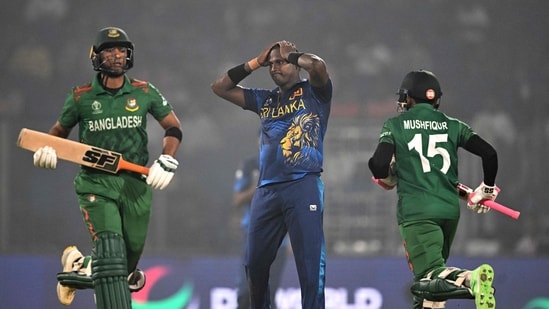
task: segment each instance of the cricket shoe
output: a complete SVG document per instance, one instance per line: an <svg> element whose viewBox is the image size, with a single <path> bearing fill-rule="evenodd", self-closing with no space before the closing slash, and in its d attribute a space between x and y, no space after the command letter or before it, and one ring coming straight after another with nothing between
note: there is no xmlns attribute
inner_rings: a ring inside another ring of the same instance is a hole
<svg viewBox="0 0 549 309"><path fill-rule="evenodd" d="M61 263L63 267L63 272L68 272L77 271L78 266L73 265L79 260L84 257L80 251L78 250L76 246L69 246L64 249L61 259ZM67 306L71 304L74 298L76 292L76 288L71 287L63 285L58 282L57 287L57 293L58 299L60 303Z"/></svg>
<svg viewBox="0 0 549 309"><path fill-rule="evenodd" d="M475 299L476 309L496 309L496 303L494 295L495 290L492 286L494 279L494 271L492 267L487 264L483 264L475 269L472 273L471 280L471 284L470 282L472 292Z"/></svg>
<svg viewBox="0 0 549 309"><path fill-rule="evenodd" d="M140 291L145 285L146 283L146 278L145 273L141 270L136 268L133 272L128 275L128 279L129 289L131 293Z"/></svg>

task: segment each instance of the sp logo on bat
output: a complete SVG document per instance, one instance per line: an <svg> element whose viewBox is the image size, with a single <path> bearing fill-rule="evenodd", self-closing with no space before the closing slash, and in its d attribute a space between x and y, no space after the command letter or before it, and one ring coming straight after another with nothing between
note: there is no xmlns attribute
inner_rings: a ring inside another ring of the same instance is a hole
<svg viewBox="0 0 549 309"><path fill-rule="evenodd" d="M90 164L88 165L98 169L116 174L119 161L121 157L121 154L114 152L92 147L90 150L87 150L82 158L83 161Z"/></svg>

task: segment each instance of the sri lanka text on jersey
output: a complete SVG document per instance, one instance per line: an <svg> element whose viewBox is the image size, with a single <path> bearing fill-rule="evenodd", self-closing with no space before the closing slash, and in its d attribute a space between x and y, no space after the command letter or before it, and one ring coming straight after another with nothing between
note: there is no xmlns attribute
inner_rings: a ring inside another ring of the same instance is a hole
<svg viewBox="0 0 549 309"><path fill-rule="evenodd" d="M417 120L403 120L403 128L406 129L414 129L435 130L447 130L448 128L447 123L445 122L429 121L415 119Z"/></svg>
<svg viewBox="0 0 549 309"><path fill-rule="evenodd" d="M88 127L91 132L98 131L120 129L140 127L142 124L142 116L136 116L128 116L103 118L101 119L88 121Z"/></svg>
<svg viewBox="0 0 549 309"><path fill-rule="evenodd" d="M272 118L276 118L281 117L289 113L293 113L299 110L304 109L306 108L304 103L301 99L290 103L283 106L271 107L270 106L261 108L260 117L263 118L269 117Z"/></svg>

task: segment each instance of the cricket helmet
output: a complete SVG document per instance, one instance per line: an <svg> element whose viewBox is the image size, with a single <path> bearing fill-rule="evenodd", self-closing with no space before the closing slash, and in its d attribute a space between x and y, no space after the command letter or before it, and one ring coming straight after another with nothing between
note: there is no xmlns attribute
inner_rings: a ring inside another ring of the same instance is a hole
<svg viewBox="0 0 549 309"><path fill-rule="evenodd" d="M109 71L108 67L103 66L100 54L105 48L119 47L123 47L127 48L126 60L126 64L124 68L124 72L133 67L134 57L133 58L134 45L124 30L117 27L106 27L99 31L91 48L90 52L90 56L94 70L97 71Z"/></svg>
<svg viewBox="0 0 549 309"><path fill-rule="evenodd" d="M408 109L407 98L408 97L415 99L417 103L429 103L433 105L437 108L439 103L437 101L442 95L441 87L437 78L432 72L425 70L417 70L410 72L405 76L397 93L399 95L398 104L400 109Z"/></svg>

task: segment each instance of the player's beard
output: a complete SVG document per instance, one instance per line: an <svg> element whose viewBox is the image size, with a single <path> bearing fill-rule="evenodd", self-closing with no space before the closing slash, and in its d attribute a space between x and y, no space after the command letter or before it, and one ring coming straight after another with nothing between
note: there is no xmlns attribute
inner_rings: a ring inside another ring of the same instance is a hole
<svg viewBox="0 0 549 309"><path fill-rule="evenodd" d="M281 88L285 88L289 82L289 79L284 74L280 73L275 73L270 75L274 83Z"/></svg>
<svg viewBox="0 0 549 309"><path fill-rule="evenodd" d="M106 76L114 78L117 77L119 77L125 74L125 71L123 67L118 66L110 67L107 66L103 67L102 71Z"/></svg>
<svg viewBox="0 0 549 309"><path fill-rule="evenodd" d="M104 71L103 71L107 77L116 78L114 77L119 77L123 75L124 75L125 71L123 70L115 70L117 71L110 70L106 70Z"/></svg>

